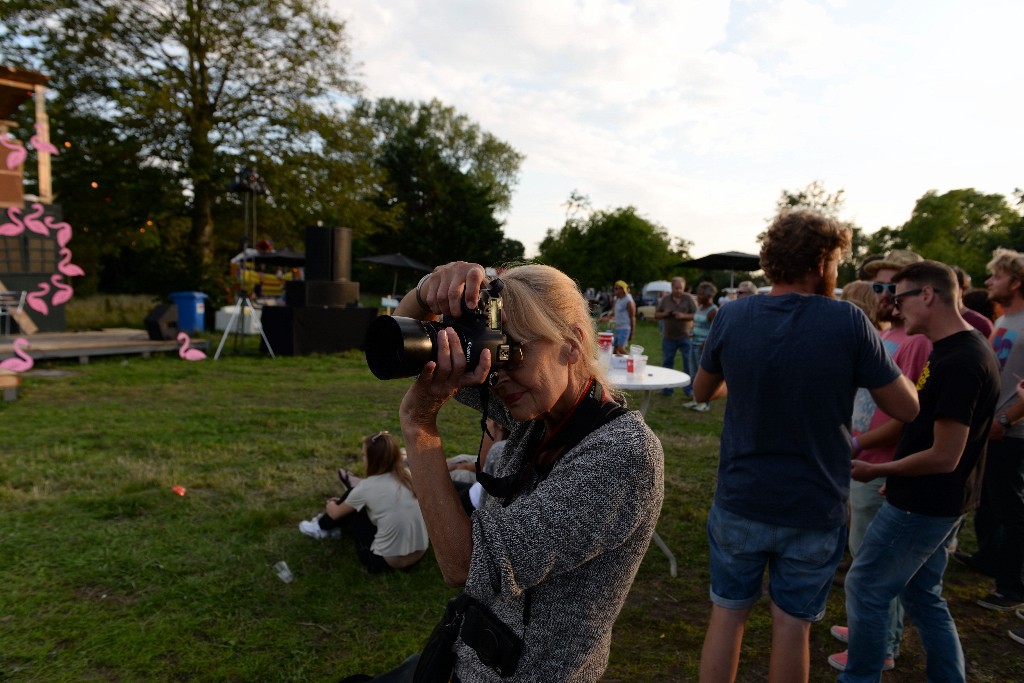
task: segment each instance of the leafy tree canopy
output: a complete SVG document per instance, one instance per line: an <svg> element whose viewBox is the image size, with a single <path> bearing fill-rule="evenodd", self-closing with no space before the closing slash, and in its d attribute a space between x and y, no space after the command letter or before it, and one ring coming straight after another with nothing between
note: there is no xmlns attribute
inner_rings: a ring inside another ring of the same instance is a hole
<svg viewBox="0 0 1024 683"><path fill-rule="evenodd" d="M371 123L378 137L377 144L382 149L385 160L389 152L397 152L407 146L414 146L424 157L432 157L465 174L476 186L487 189L488 200L502 213L509 208L519 169L525 157L509 145L483 130L466 116L436 100L418 103L384 98L373 102L362 99L355 108L355 116Z"/></svg>
<svg viewBox="0 0 1024 683"><path fill-rule="evenodd" d="M1010 246L1011 237L1019 227L1022 215L1000 194L983 194L971 188L948 191L942 195L930 190L916 202L911 218L900 228L900 237L907 247L925 257L960 267L975 278L984 278L986 264L991 258L992 250L999 246Z"/></svg>
<svg viewBox="0 0 1024 683"><path fill-rule="evenodd" d="M666 229L639 215L633 206L606 211L588 211L590 200L574 191L567 204L568 208L565 224L558 230L549 229L539 246L538 260L558 268L577 280L581 287L608 288L614 280L622 279L637 285L666 277L671 273L673 264L688 257L689 242L678 240L673 244Z"/></svg>
<svg viewBox="0 0 1024 683"><path fill-rule="evenodd" d="M72 142L54 161L54 187L67 219L80 230L76 250L90 275L84 290L147 291L196 288L222 292L227 257L237 252L245 236L273 240L275 245L301 248L306 226L319 224L352 227L357 255L399 250L430 263L468 257L490 265L523 258L523 244L505 237L496 216L508 208L523 156L464 116L438 102L351 100L360 90L352 78L345 25L329 17L325 0L15 0L5 3L5 20L0 26L0 48L5 62L50 74L50 111L52 139ZM266 197L234 194L226 188L242 167L258 172L268 189ZM23 106L20 137L31 134L32 112Z"/></svg>
<svg viewBox="0 0 1024 683"><path fill-rule="evenodd" d="M214 204L239 159L268 158L278 162L326 145L308 136L310 122L327 113L340 113L341 96L359 90L350 76L350 57L343 24L330 17L322 0L20 0L11 4L0 32L0 48L13 64L52 75L51 88L60 95L59 113L93 118L109 129L112 137L138 141L138 163L160 168L173 177L187 201L190 221L186 262L197 281L214 273Z"/></svg>
<svg viewBox="0 0 1024 683"><path fill-rule="evenodd" d="M392 225L378 225L375 233L369 237L368 248L379 253L401 252L432 265L459 259L494 265L523 258L524 248L520 242L506 238L496 215L508 206L523 156L507 144L480 130L479 126L436 100L419 104L384 98L376 102L360 101L354 111L354 116L374 129L377 151L376 161L386 180L379 188L375 200L379 209L394 211L398 218Z"/></svg>
<svg viewBox="0 0 1024 683"><path fill-rule="evenodd" d="M838 220L845 204L844 190L841 189L834 193L828 192L823 183L818 179L808 184L804 189L795 191L783 190L776 204L776 214L785 210L802 209L808 209L813 210Z"/></svg>

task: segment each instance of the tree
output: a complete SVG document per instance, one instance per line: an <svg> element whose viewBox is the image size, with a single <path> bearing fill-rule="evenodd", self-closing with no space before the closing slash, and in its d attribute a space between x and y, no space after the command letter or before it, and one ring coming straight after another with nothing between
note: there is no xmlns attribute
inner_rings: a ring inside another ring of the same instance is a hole
<svg viewBox="0 0 1024 683"><path fill-rule="evenodd" d="M575 279L582 288L593 287L605 288L619 278L637 284L665 277L671 269L672 264L687 257L688 243L679 239L674 246L666 229L640 216L632 206L606 211L598 211L583 215L579 212L569 212L565 223L557 232L549 228L539 247L538 260L560 269ZM571 206L580 209L589 206L589 200L574 192L569 201Z"/></svg>
<svg viewBox="0 0 1024 683"><path fill-rule="evenodd" d="M87 116L61 116L63 134L74 144L64 148L55 165L59 173L55 188L66 218L75 229L73 247L76 262L85 268L86 277L75 285L77 292L86 294L101 290L108 292L137 292L172 291L187 287L185 256L189 222L180 207L180 193L173 174L161 168L141 163L141 143L135 138L116 139L108 136L101 120Z"/></svg>
<svg viewBox="0 0 1024 683"><path fill-rule="evenodd" d="M808 184L806 188L795 192L783 190L776 204L776 213L786 210L799 209L809 209L838 220L845 203L844 190L841 189L835 193L829 193L821 181L816 180Z"/></svg>
<svg viewBox="0 0 1024 683"><path fill-rule="evenodd" d="M523 156L464 116L435 100L418 104L390 99L383 99L373 103L364 100L355 107L354 116L369 123L376 132L377 162L386 179L376 195L377 208L396 212L396 221L387 225L376 224L376 232L369 237L370 248L383 252L400 251L430 264L443 263L458 258L493 265L522 258L524 250L522 243L506 238L497 215L508 207Z"/></svg>
<svg viewBox="0 0 1024 683"><path fill-rule="evenodd" d="M261 156L278 162L309 150L309 136L295 135L296 128L317 119L319 113L341 113L340 96L358 91L349 74L350 58L343 24L329 17L323 0L22 0L11 7L0 35L0 46L13 62L53 75L52 87L63 98L63 111L92 115L121 139L138 140L142 161L173 176L190 216L186 264L195 283L210 279L214 271L214 206L239 161Z"/></svg>
<svg viewBox="0 0 1024 683"><path fill-rule="evenodd" d="M971 188L950 191L940 195L933 189L917 200L911 218L900 229L900 238L909 248L925 257L960 267L976 278L983 278L993 249L1000 246L1012 246L1011 237L1019 228L1022 214L1007 202L1006 197L1000 194L983 194Z"/></svg>

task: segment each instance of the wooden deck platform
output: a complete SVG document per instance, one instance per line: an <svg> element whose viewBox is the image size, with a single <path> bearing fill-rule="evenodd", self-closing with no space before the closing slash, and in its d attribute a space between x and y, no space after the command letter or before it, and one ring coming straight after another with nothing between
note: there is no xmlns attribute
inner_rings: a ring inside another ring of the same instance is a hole
<svg viewBox="0 0 1024 683"><path fill-rule="evenodd" d="M152 353L169 352L176 352L179 345L176 340L160 341L152 341L145 330L118 328L93 331L58 333L38 333L24 336L30 343L29 353L35 361L58 359L78 359L80 364L87 364L91 357L117 355L141 355L148 358ZM0 360L14 356L13 347L14 336L0 336ZM202 350L209 350L210 344L208 340L194 339L191 345Z"/></svg>

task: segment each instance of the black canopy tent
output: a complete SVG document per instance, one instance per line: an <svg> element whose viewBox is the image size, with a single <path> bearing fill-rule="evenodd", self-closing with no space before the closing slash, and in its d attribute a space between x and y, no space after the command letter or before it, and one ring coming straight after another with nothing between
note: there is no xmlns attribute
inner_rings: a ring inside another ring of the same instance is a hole
<svg viewBox="0 0 1024 683"><path fill-rule="evenodd" d="M291 249L286 248L255 255L251 258L255 263L276 266L289 267L300 267L304 265L306 260L304 254Z"/></svg>
<svg viewBox="0 0 1024 683"><path fill-rule="evenodd" d="M751 272L760 270L760 256L741 252L731 251L730 252L714 253L700 258L684 261L674 264L675 267L699 268L709 270L730 270L730 288L734 283L734 271Z"/></svg>
<svg viewBox="0 0 1024 683"><path fill-rule="evenodd" d="M359 260L376 264L390 266L395 268L394 280L392 290L392 294L397 296L397 288L398 268L406 268L428 272L432 271L433 267L406 256L400 252L396 253L365 257L360 258Z"/></svg>

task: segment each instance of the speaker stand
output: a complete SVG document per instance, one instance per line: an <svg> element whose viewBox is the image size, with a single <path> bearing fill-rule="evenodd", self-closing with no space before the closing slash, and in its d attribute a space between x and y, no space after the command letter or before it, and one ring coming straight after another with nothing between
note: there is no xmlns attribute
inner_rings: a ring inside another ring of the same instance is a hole
<svg viewBox="0 0 1024 683"><path fill-rule="evenodd" d="M243 315L246 307L249 311L251 321L258 331L272 358L276 358L272 347L264 331L260 318L257 314L249 296L239 296L235 303L235 309L223 334L213 360L218 360L220 356L228 335L234 332L236 336L236 343L239 336L244 334L244 319Z"/></svg>

